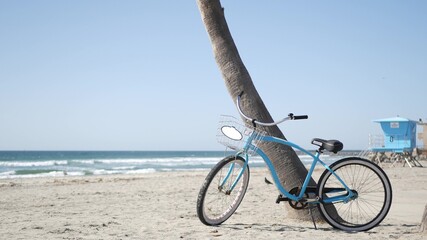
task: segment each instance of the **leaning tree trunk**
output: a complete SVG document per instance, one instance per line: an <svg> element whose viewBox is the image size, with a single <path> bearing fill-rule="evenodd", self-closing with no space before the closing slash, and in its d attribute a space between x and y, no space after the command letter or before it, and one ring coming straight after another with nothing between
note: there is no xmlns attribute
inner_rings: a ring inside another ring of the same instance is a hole
<svg viewBox="0 0 427 240"><path fill-rule="evenodd" d="M421 222L420 228L420 232L427 235L427 204L426 204L423 215Z"/></svg>
<svg viewBox="0 0 427 240"><path fill-rule="evenodd" d="M221 5L219 0L197 0L203 21L210 38L215 58L231 97L234 101L239 94L243 91L242 102L242 110L249 116L263 122L271 122L273 120L257 91L246 68L241 59L230 32L224 16L224 10ZM267 143L259 147L267 154L271 160L280 180L286 189L290 189L301 186L307 173L306 169L293 149L286 146ZM259 127L270 135L281 138L285 138L283 134L277 126L273 127ZM302 219L308 219L308 211L301 211L289 210L287 216ZM316 184L312 179L311 185Z"/></svg>

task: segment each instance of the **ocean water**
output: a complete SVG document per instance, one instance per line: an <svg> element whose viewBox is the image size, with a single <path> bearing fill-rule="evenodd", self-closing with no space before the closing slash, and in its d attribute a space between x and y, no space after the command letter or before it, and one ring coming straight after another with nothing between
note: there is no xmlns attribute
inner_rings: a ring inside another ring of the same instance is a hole
<svg viewBox="0 0 427 240"><path fill-rule="evenodd" d="M194 171L210 169L225 156L233 153L221 151L0 151L0 179L11 178L21 178L44 177L96 175L123 174L142 174L154 172L187 171ZM322 160L329 164L346 155L347 156L357 155L356 152L346 152L339 155L323 155ZM263 161L258 155L250 159L250 167L266 167ZM311 159L306 156L300 156L303 163L307 165L311 164Z"/></svg>

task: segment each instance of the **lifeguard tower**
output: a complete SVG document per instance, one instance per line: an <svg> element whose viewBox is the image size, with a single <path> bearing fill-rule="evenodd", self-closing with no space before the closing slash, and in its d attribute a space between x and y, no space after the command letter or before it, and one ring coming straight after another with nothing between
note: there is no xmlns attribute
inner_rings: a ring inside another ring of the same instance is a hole
<svg viewBox="0 0 427 240"><path fill-rule="evenodd" d="M416 126L417 122L404 118L398 117L393 118L389 118L385 119L374 120L374 122L380 123L382 129L384 134L384 145L381 147L372 150L395 152L399 153L408 152L412 152L416 145Z"/></svg>
<svg viewBox="0 0 427 240"><path fill-rule="evenodd" d="M393 165L402 160L405 166L406 162L410 167L415 166L422 166L419 162L412 157L412 153L416 145L416 130L417 122L409 119L398 117L393 117L395 118L390 118L374 120L374 122L380 123L381 127L383 131L383 140L381 146L373 146L370 150L376 153L390 153L390 158Z"/></svg>

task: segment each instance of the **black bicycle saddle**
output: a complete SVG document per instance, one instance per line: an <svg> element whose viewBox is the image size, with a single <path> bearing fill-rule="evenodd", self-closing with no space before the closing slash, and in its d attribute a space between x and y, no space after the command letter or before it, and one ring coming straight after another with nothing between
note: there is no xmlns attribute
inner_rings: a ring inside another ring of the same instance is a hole
<svg viewBox="0 0 427 240"><path fill-rule="evenodd" d="M318 146L320 147L320 151L324 149L331 152L336 153L337 153L343 149L343 143L338 140L326 140L318 138L314 138L311 143L314 145Z"/></svg>

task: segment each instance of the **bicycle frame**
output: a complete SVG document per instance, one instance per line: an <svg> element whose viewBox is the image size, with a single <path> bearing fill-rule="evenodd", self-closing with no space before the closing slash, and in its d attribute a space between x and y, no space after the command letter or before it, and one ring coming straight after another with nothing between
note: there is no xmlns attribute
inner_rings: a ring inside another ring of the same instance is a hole
<svg viewBox="0 0 427 240"><path fill-rule="evenodd" d="M244 165L232 185L229 191L233 190L249 163L248 150L252 150L262 157L270 171L274 181L278 189L282 195L287 197L287 198L297 202L301 200L306 192L308 185L316 166L318 162L326 169L331 172L332 175L336 177L339 182L341 183L348 194L324 199L319 199L310 203L319 203L346 202L350 200L355 195L351 190L339 176L327 165L320 159L321 152L317 151L314 155L300 146L286 140L275 137L269 136L262 136L258 141L278 143L289 146L302 152L310 156L313 160L313 161L307 174L298 196L292 194L287 191L280 182L280 180L270 159L263 151L252 144L252 141L254 137L255 130L248 139L242 151L238 152L235 156L242 156L245 160ZM226 182L234 168L234 164L232 164L228 172L221 185L222 186Z"/></svg>

